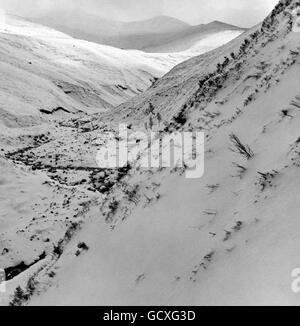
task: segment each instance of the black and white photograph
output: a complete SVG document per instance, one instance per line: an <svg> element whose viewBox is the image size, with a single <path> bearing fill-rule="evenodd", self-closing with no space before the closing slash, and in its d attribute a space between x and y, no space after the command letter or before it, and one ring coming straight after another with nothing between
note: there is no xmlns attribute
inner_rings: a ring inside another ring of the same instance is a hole
<svg viewBox="0 0 300 326"><path fill-rule="evenodd" d="M300 306L300 0L0 0L0 306L7 310L20 307L107 307L98 319L135 323L139 320L195 320L197 311L188 307ZM139 315L132 307L149 307L147 315ZM129 307L121 313L108 307ZM186 307L172 314L172 307ZM161 307L158 312L150 307Z"/></svg>

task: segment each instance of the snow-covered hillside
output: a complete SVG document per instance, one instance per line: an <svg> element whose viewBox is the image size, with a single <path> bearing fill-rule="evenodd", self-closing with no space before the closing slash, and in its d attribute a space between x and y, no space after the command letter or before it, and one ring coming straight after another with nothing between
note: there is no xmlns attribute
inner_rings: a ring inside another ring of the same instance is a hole
<svg viewBox="0 0 300 326"><path fill-rule="evenodd" d="M203 42L207 42L211 39L220 37L220 35L225 34L235 33L238 35L243 31L247 30L236 26L235 26L217 21L215 21L208 24L202 24L194 26L191 26L185 30L170 34L165 34L165 36L155 40L146 45L142 50L152 53L165 53L172 52L170 53L185 51L191 48L197 47L199 43ZM224 44L222 42L219 46Z"/></svg>
<svg viewBox="0 0 300 326"><path fill-rule="evenodd" d="M138 52L130 53L117 49L74 39L59 32L37 25L28 22L8 15L1 26L1 71L1 107L10 114L19 115L35 115L41 110L51 111L61 106L72 113L81 110L86 112L112 108L149 87L153 79L165 74L168 65L162 61L147 57Z"/></svg>
<svg viewBox="0 0 300 326"><path fill-rule="evenodd" d="M222 40L216 38L216 43L210 41L187 52L175 54L149 54L138 51L127 51L75 39L54 30L28 22L17 17L2 15L0 29L1 79L0 88L1 124L8 126L28 126L45 117L45 113L59 111L65 114L81 111L90 113L113 108L145 90L159 77L163 75L177 64L193 56L216 47L222 42L227 42L238 34L223 35Z"/></svg>
<svg viewBox="0 0 300 326"><path fill-rule="evenodd" d="M137 49L151 53L173 53L185 51L197 45L197 43L204 42L208 39L223 33L236 33L240 34L245 31L245 29L219 22L214 22L207 24L203 24L195 26L189 26L185 29L178 31L168 32L157 34L159 33L138 34L118 36L113 37L103 43L127 49Z"/></svg>
<svg viewBox="0 0 300 326"><path fill-rule="evenodd" d="M300 44L299 19L300 3L295 0L281 0L264 22L228 44L178 65L145 92L110 111L68 120L59 119L48 127L26 128L26 134L11 136L0 153L1 174L0 187L7 190L1 193L0 240L0 263L8 272L7 294L0 296L3 304L25 305L231 305L299 304L299 295L291 291L292 271L300 266L299 255L300 240L299 203ZM112 170L100 169L96 163L96 152L104 145L103 132L117 130L120 123L128 122L132 131L143 130L145 123L149 124L149 114L156 129L167 135L176 131L203 131L205 135L205 173L201 179L186 179L184 168L140 170L138 161L127 168Z"/></svg>

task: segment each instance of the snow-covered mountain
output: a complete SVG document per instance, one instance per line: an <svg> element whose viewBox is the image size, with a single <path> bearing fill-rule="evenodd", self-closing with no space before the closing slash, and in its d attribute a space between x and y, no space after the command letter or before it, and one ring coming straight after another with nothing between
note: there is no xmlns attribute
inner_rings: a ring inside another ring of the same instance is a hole
<svg viewBox="0 0 300 326"><path fill-rule="evenodd" d="M215 42L211 40L185 52L173 54L149 54L139 51L126 51L111 47L75 39L63 33L35 24L14 16L4 16L0 25L1 77L0 90L1 122L8 126L19 125L31 125L37 116L44 117L44 113L59 111L64 113L85 112L97 112L114 107L147 89L157 78L162 76L177 64L191 57L216 47L239 35L241 31L215 38Z"/></svg>
<svg viewBox="0 0 300 326"><path fill-rule="evenodd" d="M208 24L202 24L195 26L190 26L184 30L172 33L166 33L158 38L157 37L152 40L149 36L149 41L141 50L152 53L159 52L159 53L178 52L187 50L191 48L197 47L200 42L204 42L210 39L216 38L222 34L235 33L247 30L245 29L218 21L215 21Z"/></svg>
<svg viewBox="0 0 300 326"><path fill-rule="evenodd" d="M199 42L218 33L224 32L245 31L244 29L231 25L215 21L205 25L192 26L172 17L164 16L160 16L147 20L127 23L107 20L83 11L61 11L56 10L44 14L40 16L29 18L33 21L54 28L77 38L125 49L135 49L155 53L170 53L183 51L189 49Z"/></svg>
<svg viewBox="0 0 300 326"><path fill-rule="evenodd" d="M141 52L127 52L111 47L98 45L84 41L77 40L51 29L30 23L17 17L7 16L4 24L1 25L0 43L1 51L1 105L9 114L20 115L33 115L42 110L51 111L60 106L71 112L95 110L112 108L149 87L154 79L163 75L173 63L145 55Z"/></svg>
<svg viewBox="0 0 300 326"><path fill-rule="evenodd" d="M61 9L57 9L45 13L42 15L32 16L28 18L32 21L57 29L69 34L74 32L83 33L95 38L93 41L100 43L104 40L109 38L123 35L124 36L143 34L149 34L153 33L158 34L162 34L172 32L179 32L185 30L190 27L190 25L177 19L166 16L159 16L146 20L131 22L123 22L106 19L96 14L87 13L86 11L70 10L66 11ZM72 35L77 38L81 38L76 34Z"/></svg>
<svg viewBox="0 0 300 326"><path fill-rule="evenodd" d="M299 2L295 0L281 0L265 21L224 46L182 63L153 84L148 90L116 108L98 114L70 119L63 117L34 128L24 128L16 134L1 138L0 167L1 213L0 265L4 267L8 275L7 294L0 296L3 304L22 305L173 305L231 305L299 304L298 295L292 291L292 271L299 266L299 176L300 41ZM205 173L201 179L185 179L185 168L140 170L139 160L129 167L113 170L100 169L96 163L96 153L104 144L103 133L117 130L120 123L127 123L133 131L144 130L145 123L149 124L149 114L156 130L166 135L172 132L193 131L205 131Z"/></svg>

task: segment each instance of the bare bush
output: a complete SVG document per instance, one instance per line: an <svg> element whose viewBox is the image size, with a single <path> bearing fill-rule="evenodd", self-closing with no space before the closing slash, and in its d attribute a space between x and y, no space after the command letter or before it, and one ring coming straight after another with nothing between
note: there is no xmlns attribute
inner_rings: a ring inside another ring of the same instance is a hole
<svg viewBox="0 0 300 326"><path fill-rule="evenodd" d="M294 101L293 99L290 104L292 106L298 109L300 109L300 96L296 96Z"/></svg>
<svg viewBox="0 0 300 326"><path fill-rule="evenodd" d="M254 154L250 147L251 146L246 145L245 143L245 146L235 134L231 134L230 137L230 139L234 146L234 148L231 148L232 151L236 153L240 154L246 158L248 160L254 157Z"/></svg>

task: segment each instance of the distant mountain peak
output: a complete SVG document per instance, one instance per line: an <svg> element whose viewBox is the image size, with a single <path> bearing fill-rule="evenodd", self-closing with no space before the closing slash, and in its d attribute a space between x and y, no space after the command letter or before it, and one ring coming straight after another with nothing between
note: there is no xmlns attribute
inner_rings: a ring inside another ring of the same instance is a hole
<svg viewBox="0 0 300 326"><path fill-rule="evenodd" d="M174 17L165 15L160 15L144 20L138 22L163 22L172 23L187 27L191 25L186 22Z"/></svg>
<svg viewBox="0 0 300 326"><path fill-rule="evenodd" d="M248 30L245 28L241 27L224 22L217 20L215 20L207 24L206 25L206 26L211 27L223 27L227 29L232 29L237 30L235 29L244 30Z"/></svg>
<svg viewBox="0 0 300 326"><path fill-rule="evenodd" d="M162 15L160 16L156 16L145 20L129 22L128 23L124 23L124 26L128 29L133 29L136 31L140 30L140 33L147 31L147 33L159 33L174 32L184 30L190 27L191 25L176 18L169 16Z"/></svg>

